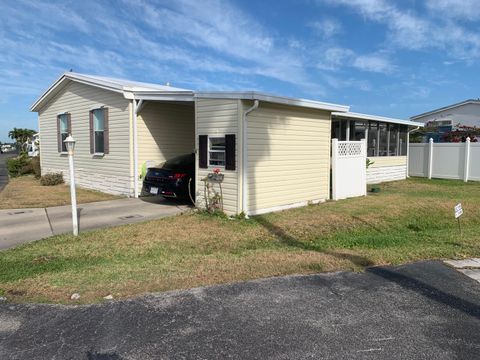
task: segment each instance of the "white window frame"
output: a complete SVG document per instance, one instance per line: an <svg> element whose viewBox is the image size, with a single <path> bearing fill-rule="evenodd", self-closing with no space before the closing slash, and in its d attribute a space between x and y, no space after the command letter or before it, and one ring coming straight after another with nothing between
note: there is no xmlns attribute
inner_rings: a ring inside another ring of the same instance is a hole
<svg viewBox="0 0 480 360"><path fill-rule="evenodd" d="M101 132L103 133L104 149L102 150L105 150L105 122L104 111L103 107L97 107L99 108L95 108L91 109L93 120L93 125L92 123L93 129L93 139L94 156L102 156L104 155L104 151L101 152L97 151L96 147L96 143L95 116L95 111L99 111L102 113L103 121L103 129Z"/></svg>
<svg viewBox="0 0 480 360"><path fill-rule="evenodd" d="M68 137L68 135L71 135L68 132L69 128L68 127L68 112L64 112L58 114L60 120L59 123L59 127L61 146L61 150L60 154L67 154L66 145L64 142L63 136L62 135L66 133ZM62 132L62 119L64 118L66 122L66 132ZM65 151L64 149L65 146Z"/></svg>
<svg viewBox="0 0 480 360"><path fill-rule="evenodd" d="M223 139L223 140L225 144L225 134L223 135L208 135L207 159L207 163L208 167L212 167L225 168L226 162L226 143L225 145L225 149L223 150L212 150L211 147L211 139ZM224 164L222 165L215 165L210 163L210 154L211 152L222 153L224 153Z"/></svg>

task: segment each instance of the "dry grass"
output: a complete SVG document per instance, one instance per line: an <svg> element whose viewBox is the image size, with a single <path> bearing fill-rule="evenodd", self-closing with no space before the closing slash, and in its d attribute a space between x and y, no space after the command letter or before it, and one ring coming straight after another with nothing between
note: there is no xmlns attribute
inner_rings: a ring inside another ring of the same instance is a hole
<svg viewBox="0 0 480 360"><path fill-rule="evenodd" d="M36 207L45 207L65 205L70 205L70 193L69 186L64 184L52 186L43 186L32 176L24 176L16 178L12 178L4 189L0 193L0 209L10 209ZM110 200L118 198L118 197L100 192L77 188L77 199L78 203L86 203L98 201Z"/></svg>
<svg viewBox="0 0 480 360"><path fill-rule="evenodd" d="M369 265L394 264L424 259L480 256L480 183L465 184L459 181L430 181L413 179L384 185L380 193L365 197L317 205L256 217L249 220L233 220L201 214L193 214L84 233L77 238L67 235L54 237L0 253L0 289L11 301L38 301L71 303L69 296L74 292L81 292L83 303L102 301L103 296L110 294L117 298L128 297L147 292L160 291L297 273L342 270L360 270ZM459 200L463 203L465 211L463 237L458 234L457 225L453 218L453 207Z"/></svg>

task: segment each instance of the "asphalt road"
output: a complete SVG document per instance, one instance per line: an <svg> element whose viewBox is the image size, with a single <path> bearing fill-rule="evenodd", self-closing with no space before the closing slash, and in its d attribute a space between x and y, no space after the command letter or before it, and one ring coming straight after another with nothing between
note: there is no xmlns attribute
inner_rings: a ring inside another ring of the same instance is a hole
<svg viewBox="0 0 480 360"><path fill-rule="evenodd" d="M0 305L0 359L273 359L478 359L480 355L480 287L479 283L438 262L425 262L397 267L372 268L364 273L339 273L308 276L293 276L152 295L135 299L85 306L24 305Z"/></svg>

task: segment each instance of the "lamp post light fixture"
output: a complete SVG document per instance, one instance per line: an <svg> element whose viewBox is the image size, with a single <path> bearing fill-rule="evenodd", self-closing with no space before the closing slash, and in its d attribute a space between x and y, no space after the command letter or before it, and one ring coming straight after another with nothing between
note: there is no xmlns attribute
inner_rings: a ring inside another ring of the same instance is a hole
<svg viewBox="0 0 480 360"><path fill-rule="evenodd" d="M74 168L73 155L74 157L75 142L76 142L70 133L69 135L64 141L67 151L69 160L70 180L71 203L72 209L72 215L73 233L74 237L78 235L78 226L77 207L76 196L75 183Z"/></svg>

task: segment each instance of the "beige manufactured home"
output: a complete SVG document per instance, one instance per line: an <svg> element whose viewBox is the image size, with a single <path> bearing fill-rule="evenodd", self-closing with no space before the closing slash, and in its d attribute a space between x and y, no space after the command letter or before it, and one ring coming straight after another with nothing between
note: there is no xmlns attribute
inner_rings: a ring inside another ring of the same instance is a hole
<svg viewBox="0 0 480 360"><path fill-rule="evenodd" d="M77 140L75 160L77 184L83 187L126 196L138 197L142 184L141 177L142 169L179 155L196 152L196 200L199 205L203 204L202 179L215 168L220 168L225 177L222 183L224 208L227 214L245 213L253 215L330 199L331 135L342 140L366 138L374 162L368 174L371 183L405 178L407 132L418 123L351 113L348 106L268 95L255 92L198 92L166 86L68 72L61 76L34 104L31 110L39 114L41 172L62 172L68 181L68 161L63 141L69 133Z"/></svg>

